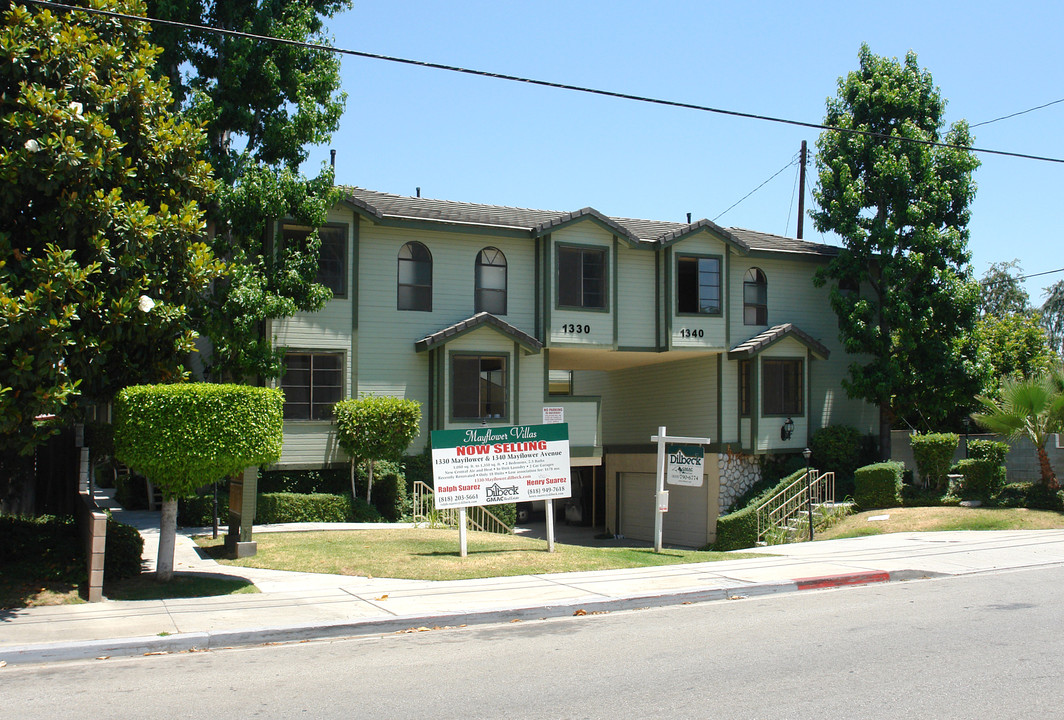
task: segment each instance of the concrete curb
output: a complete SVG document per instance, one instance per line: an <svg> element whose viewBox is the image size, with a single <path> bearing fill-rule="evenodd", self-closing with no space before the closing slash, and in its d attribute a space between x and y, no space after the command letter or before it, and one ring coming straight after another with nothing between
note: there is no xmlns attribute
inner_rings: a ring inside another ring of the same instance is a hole
<svg viewBox="0 0 1064 720"><path fill-rule="evenodd" d="M904 581L949 576L945 573L916 570L865 571L785 581L699 589L685 591L584 601L579 600L544 606L501 607L465 613L440 613L374 618L345 622L264 627L113 639L19 645L0 648L0 660L12 665L210 650L243 646L389 634L419 629L491 624L572 616L581 609L586 615L725 600L732 600L814 589L823 589L893 581Z"/></svg>
<svg viewBox="0 0 1064 720"><path fill-rule="evenodd" d="M803 588L795 580L720 588L716 587L678 592L592 600L579 600L544 606L502 607L466 613L438 613L376 618L325 624L301 624L127 638L8 646L0 649L0 659L11 665L208 650L252 645L397 633L421 627L436 628L450 626L490 624L571 616L580 609L588 615L620 611L755 597L796 591ZM835 585L821 584L816 587L826 587L861 584L868 573L855 573L850 576L831 576L839 582ZM887 579L906 579L892 573Z"/></svg>

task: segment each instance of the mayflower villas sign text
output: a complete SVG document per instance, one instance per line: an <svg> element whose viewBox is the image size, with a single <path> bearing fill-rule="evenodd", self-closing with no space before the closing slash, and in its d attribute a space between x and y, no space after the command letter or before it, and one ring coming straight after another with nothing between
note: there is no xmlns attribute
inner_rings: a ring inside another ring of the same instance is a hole
<svg viewBox="0 0 1064 720"><path fill-rule="evenodd" d="M436 508L466 507L570 497L571 493L568 425L564 423L462 430L432 431L431 437Z"/></svg>

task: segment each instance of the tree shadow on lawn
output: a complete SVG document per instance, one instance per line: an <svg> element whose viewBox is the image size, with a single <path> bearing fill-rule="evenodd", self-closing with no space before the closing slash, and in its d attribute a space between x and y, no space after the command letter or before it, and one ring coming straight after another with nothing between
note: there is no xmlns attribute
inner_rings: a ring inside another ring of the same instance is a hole
<svg viewBox="0 0 1064 720"><path fill-rule="evenodd" d="M130 578L105 583L104 594L110 600L148 600L205 597L260 592L252 582L243 577L222 573L186 572L175 572L171 580L165 583L156 581L156 573L149 572Z"/></svg>

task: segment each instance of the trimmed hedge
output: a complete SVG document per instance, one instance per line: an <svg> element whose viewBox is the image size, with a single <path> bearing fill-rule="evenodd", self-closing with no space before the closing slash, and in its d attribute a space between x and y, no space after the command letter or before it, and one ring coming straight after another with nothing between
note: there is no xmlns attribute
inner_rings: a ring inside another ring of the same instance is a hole
<svg viewBox="0 0 1064 720"><path fill-rule="evenodd" d="M1008 443L1003 442L979 439L969 440L969 457L973 459L988 460L1000 466L1004 466L1006 462L1010 447Z"/></svg>
<svg viewBox="0 0 1064 720"><path fill-rule="evenodd" d="M142 557L144 545L144 540L137 529L129 525L114 520L108 512L105 546L104 581L112 581L139 575L142 570Z"/></svg>
<svg viewBox="0 0 1064 720"><path fill-rule="evenodd" d="M230 384L188 383L184 384L131 386L120 391L115 400L114 444L116 458L138 473L148 477L169 499L190 496L200 487L221 478L241 472L247 467L274 463L281 454L283 393L277 389Z"/></svg>
<svg viewBox="0 0 1064 720"><path fill-rule="evenodd" d="M961 497L967 499L978 499L986 501L999 492L1005 484L1005 468L991 460L970 458L958 461L950 470L951 474L959 474L963 476L961 483L960 492Z"/></svg>
<svg viewBox="0 0 1064 720"><path fill-rule="evenodd" d="M42 581L55 581L81 584L87 581L85 552L83 541L76 522L72 516L54 516L47 515L34 518L0 516L0 565L14 574L32 576ZM143 551L143 539L135 528L108 517L105 550L105 580L109 581L137 575L141 572L141 558Z"/></svg>
<svg viewBox="0 0 1064 720"><path fill-rule="evenodd" d="M865 466L856 470L854 475L855 481L855 493L854 502L863 510L877 508L898 506L902 504L902 477L904 469L903 463L891 461Z"/></svg>
<svg viewBox="0 0 1064 720"><path fill-rule="evenodd" d="M350 491L350 470L346 467L339 469L288 470L273 470L260 472L257 485L259 493L274 493L283 492L307 494L316 493L342 494Z"/></svg>
<svg viewBox="0 0 1064 720"><path fill-rule="evenodd" d="M762 503L791 484L805 472L804 467L791 473L753 499L743 508L717 519L716 530L716 539L712 546L714 550L723 551L754 547L757 543L758 525L756 509Z"/></svg>
<svg viewBox="0 0 1064 720"><path fill-rule="evenodd" d="M360 498L356 498L353 504L350 495L278 493L266 493L258 495L257 502L256 522L264 524L303 522L382 522L383 518L376 509Z"/></svg>
<svg viewBox="0 0 1064 720"><path fill-rule="evenodd" d="M213 525L214 513L214 500L213 493L208 489L207 494L201 494L188 498L179 499L178 504L177 524L182 527L208 527ZM218 491L218 514L220 526L227 527L228 523L229 498L228 483L220 483Z"/></svg>
<svg viewBox="0 0 1064 720"><path fill-rule="evenodd" d="M947 478L959 441L959 436L954 433L931 433L923 435L914 435L910 437L912 450L921 480L941 489L946 489Z"/></svg>

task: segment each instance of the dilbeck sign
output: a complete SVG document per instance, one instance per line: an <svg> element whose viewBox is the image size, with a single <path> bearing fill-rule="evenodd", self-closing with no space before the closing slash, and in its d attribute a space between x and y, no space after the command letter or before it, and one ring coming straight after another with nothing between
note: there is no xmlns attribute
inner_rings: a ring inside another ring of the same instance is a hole
<svg viewBox="0 0 1064 720"><path fill-rule="evenodd" d="M666 456L667 460L666 477L667 484L695 487L701 487L703 483L704 449L699 445L679 445L671 444L666 446Z"/></svg>
<svg viewBox="0 0 1064 720"><path fill-rule="evenodd" d="M571 497L568 427L566 423L551 424L438 431L431 432L432 457L436 507L442 509Z"/></svg>

